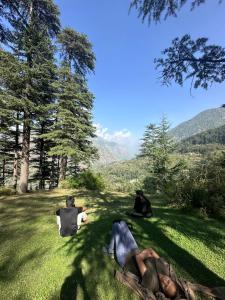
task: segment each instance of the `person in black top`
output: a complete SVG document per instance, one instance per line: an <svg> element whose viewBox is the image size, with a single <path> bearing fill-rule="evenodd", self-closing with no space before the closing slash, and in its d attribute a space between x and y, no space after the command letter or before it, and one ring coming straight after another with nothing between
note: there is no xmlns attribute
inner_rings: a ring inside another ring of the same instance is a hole
<svg viewBox="0 0 225 300"><path fill-rule="evenodd" d="M152 215L152 210L150 201L145 197L143 191L139 190L136 191L136 196L133 211L131 214L132 216L147 217L151 217Z"/></svg>
<svg viewBox="0 0 225 300"><path fill-rule="evenodd" d="M59 231L60 235L64 237L69 236L75 235L78 229L79 229L82 222L87 222L87 215L85 211L87 207L75 207L75 200L73 196L68 196L66 200L66 208L62 208L57 210L56 212L57 218L57 223L59 227Z"/></svg>

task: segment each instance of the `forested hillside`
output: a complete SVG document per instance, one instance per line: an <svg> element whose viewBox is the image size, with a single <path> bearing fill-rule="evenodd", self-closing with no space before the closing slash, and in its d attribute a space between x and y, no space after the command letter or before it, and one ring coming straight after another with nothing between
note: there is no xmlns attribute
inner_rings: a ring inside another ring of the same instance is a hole
<svg viewBox="0 0 225 300"><path fill-rule="evenodd" d="M178 145L177 149L183 153L191 152L208 153L214 150L219 149L225 149L225 125L222 126L214 129L212 129L208 130L199 134L197 134L188 138L184 140Z"/></svg>
<svg viewBox="0 0 225 300"><path fill-rule="evenodd" d="M225 108L221 107L222 108L209 109L202 112L197 115L193 118L187 121L180 124L174 128L170 130L170 134L177 140L181 140L185 139L202 132L219 127L225 124Z"/></svg>
<svg viewBox="0 0 225 300"><path fill-rule="evenodd" d="M108 190L125 191L133 191L141 187L144 179L147 176L146 163L145 159L137 158L139 159L134 159L127 161L113 163L107 166L96 169L102 176Z"/></svg>

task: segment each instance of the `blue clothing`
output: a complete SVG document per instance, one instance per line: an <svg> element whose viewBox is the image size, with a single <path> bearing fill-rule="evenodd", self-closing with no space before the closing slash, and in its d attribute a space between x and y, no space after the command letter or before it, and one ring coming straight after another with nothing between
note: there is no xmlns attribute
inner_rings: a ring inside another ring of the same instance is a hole
<svg viewBox="0 0 225 300"><path fill-rule="evenodd" d="M108 247L108 252L113 254L115 250L116 257L119 264L123 269L124 266L126 261L126 257L131 251L138 250L138 247L134 238L129 229L125 221L121 221L119 222L113 223L112 228L112 234L110 243Z"/></svg>

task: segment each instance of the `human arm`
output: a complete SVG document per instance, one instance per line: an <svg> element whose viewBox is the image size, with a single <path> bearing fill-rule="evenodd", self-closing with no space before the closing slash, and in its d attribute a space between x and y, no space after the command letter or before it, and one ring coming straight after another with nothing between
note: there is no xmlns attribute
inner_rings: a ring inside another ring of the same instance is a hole
<svg viewBox="0 0 225 300"><path fill-rule="evenodd" d="M137 261L138 268L142 277L143 277L147 269L146 265L144 261L148 258L153 257L159 259L157 258L161 258L160 257L153 249L150 248L146 249L145 249L139 253L135 255L136 263Z"/></svg>
<svg viewBox="0 0 225 300"><path fill-rule="evenodd" d="M80 206L82 207L77 207L78 211L78 213L83 213L81 212L87 211L87 207L83 206L84 207Z"/></svg>

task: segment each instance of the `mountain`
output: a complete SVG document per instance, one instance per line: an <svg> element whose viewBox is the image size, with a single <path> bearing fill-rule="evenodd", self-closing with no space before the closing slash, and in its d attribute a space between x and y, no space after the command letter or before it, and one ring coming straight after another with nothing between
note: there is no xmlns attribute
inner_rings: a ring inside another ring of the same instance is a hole
<svg viewBox="0 0 225 300"><path fill-rule="evenodd" d="M94 144L98 150L99 154L99 158L98 160L94 162L94 166L102 166L107 165L111 163L126 160L128 160L134 157L129 151L125 145L122 145L115 142L111 142L104 139L100 137L98 137L93 140Z"/></svg>
<svg viewBox="0 0 225 300"><path fill-rule="evenodd" d="M181 140L186 139L192 136L203 132L212 129L225 125L225 107L220 107L222 108L209 109L202 112L197 115L193 118L187 121L180 124L174 128L170 130L170 134L177 140Z"/></svg>
<svg viewBox="0 0 225 300"><path fill-rule="evenodd" d="M194 135L184 140L182 140L182 144L190 144L194 145L199 144L197 145L208 144L218 144L225 145L225 125L212 129L210 129L201 133Z"/></svg>
<svg viewBox="0 0 225 300"><path fill-rule="evenodd" d="M210 129L201 133L192 136L186 139L183 139L179 144L178 142L177 148L178 152L183 153L190 153L188 152L195 153L206 154L219 150L224 150L225 148L225 125L212 129Z"/></svg>

